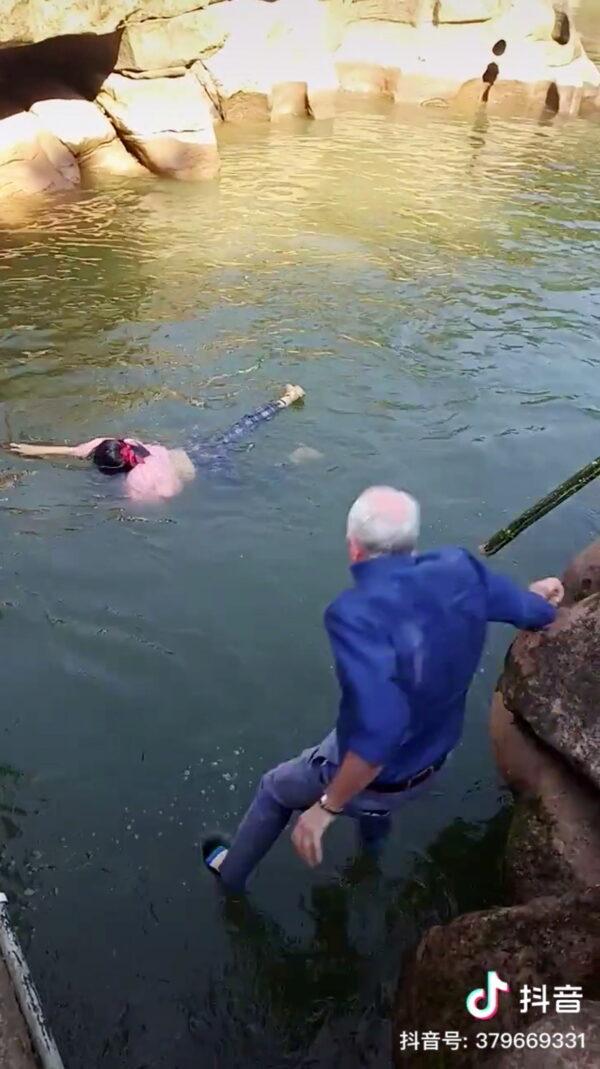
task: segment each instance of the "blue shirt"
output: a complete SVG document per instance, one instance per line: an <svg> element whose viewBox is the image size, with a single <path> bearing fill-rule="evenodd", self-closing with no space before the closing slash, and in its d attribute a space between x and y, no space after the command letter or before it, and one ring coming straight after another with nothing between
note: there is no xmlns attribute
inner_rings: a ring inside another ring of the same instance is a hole
<svg viewBox="0 0 600 1069"><path fill-rule="evenodd" d="M377 779L382 783L402 780L428 767L452 750L461 737L467 693L483 651L489 621L505 622L522 629L540 629L553 621L557 611L540 596L519 588L509 578L495 574L463 549L451 548L420 555L391 554L367 560L352 566L356 586L342 593L327 609L325 618L341 690L337 734L340 762L349 750L371 763L385 766Z"/></svg>

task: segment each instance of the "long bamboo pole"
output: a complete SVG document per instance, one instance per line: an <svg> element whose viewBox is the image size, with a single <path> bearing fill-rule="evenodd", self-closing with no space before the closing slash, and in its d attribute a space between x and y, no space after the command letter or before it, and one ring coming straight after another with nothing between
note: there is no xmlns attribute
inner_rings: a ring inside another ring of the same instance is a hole
<svg viewBox="0 0 600 1069"><path fill-rule="evenodd" d="M496 532L490 539L480 546L480 552L487 557L493 555L512 541L521 533L590 482L600 475L600 456L586 466L580 469L565 481L514 519L510 524Z"/></svg>

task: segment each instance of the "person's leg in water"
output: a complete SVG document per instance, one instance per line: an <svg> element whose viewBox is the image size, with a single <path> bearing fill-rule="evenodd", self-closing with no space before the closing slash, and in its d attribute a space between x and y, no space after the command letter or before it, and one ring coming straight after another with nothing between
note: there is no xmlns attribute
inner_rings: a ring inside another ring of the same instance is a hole
<svg viewBox="0 0 600 1069"><path fill-rule="evenodd" d="M203 846L204 862L221 880L226 889L233 891L243 891L248 877L273 845L288 823L295 811L305 810L315 803L322 794L328 780L326 760L319 755L320 747L315 747L269 771L262 777L258 790L229 847L222 839L207 839Z"/></svg>
<svg viewBox="0 0 600 1069"><path fill-rule="evenodd" d="M376 857L380 855L391 831L392 825L391 812L381 813L365 813L358 818L359 840L362 851Z"/></svg>
<svg viewBox="0 0 600 1069"><path fill-rule="evenodd" d="M206 864L228 890L243 891L248 877L274 844L289 822L294 812L303 811L318 801L337 770L339 759L336 734L334 730L318 746L306 750L297 757L274 768L263 776L257 792L230 845L221 837L210 837L203 845L203 857ZM390 817L387 795L378 798L363 791L344 809L344 814L360 820L368 816L370 838L374 837L376 825L380 839L389 831Z"/></svg>
<svg viewBox="0 0 600 1069"><path fill-rule="evenodd" d="M205 839L202 849L203 860L214 875L219 877L227 890L244 892L247 880L288 824L294 812L305 810L317 802L335 775L339 766L339 754L335 729L318 746L306 750L297 757L274 768L263 776L256 794L230 845L222 836ZM367 789L355 796L343 810L343 814L357 820L363 845L370 851L379 852L391 829L393 814L411 801L429 792L442 773L436 772L427 780L403 791L379 792Z"/></svg>
<svg viewBox="0 0 600 1069"><path fill-rule="evenodd" d="M304 398L304 391L300 386L288 385L281 397L242 417L226 430L217 432L209 437L198 439L194 438L186 447L186 451L194 463L214 471L228 467L229 449L239 443L259 426L271 420L275 415Z"/></svg>

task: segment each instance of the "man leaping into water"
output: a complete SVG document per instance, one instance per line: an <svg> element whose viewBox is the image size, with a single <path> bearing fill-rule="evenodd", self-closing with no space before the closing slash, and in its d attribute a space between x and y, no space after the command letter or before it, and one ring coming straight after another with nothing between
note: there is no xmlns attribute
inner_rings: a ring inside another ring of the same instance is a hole
<svg viewBox="0 0 600 1069"><path fill-rule="evenodd" d="M322 862L322 836L340 814L357 818L363 840L373 847L388 833L391 813L432 783L462 735L466 697L483 651L489 621L498 621L523 629L540 629L553 622L564 591L558 578L542 579L523 591L507 577L495 574L463 549L451 548L422 554L416 552L420 523L418 503L409 495L388 487L372 487L359 497L348 514L347 543L355 583L329 606L324 619L335 659L341 694L337 727L321 744L267 772L231 844L217 835L203 843L204 863L228 890L239 891L295 813L300 812L292 837L297 853L311 867Z"/></svg>
<svg viewBox="0 0 600 1069"><path fill-rule="evenodd" d="M306 395L299 385L287 385L281 397L242 417L227 430L205 438L195 436L186 449L169 449L160 445L143 443L133 439L97 438L75 446L11 443L10 450L20 456L45 458L58 457L71 457L91 460L100 471L107 475L123 475L126 496L138 501L160 501L176 496L187 482L195 478L197 468L212 469L224 465L230 447L238 442L259 425L270 420L279 412L302 399Z"/></svg>

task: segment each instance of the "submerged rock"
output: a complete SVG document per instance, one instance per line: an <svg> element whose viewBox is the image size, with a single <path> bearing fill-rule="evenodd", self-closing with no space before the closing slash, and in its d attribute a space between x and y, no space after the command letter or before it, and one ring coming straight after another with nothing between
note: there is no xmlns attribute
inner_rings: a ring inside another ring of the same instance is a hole
<svg viewBox="0 0 600 1069"><path fill-rule="evenodd" d="M436 926L426 933L403 976L393 1017L396 1066L431 1065L431 1053L425 1051L408 1055L400 1049L402 1032L458 1032L469 1040L468 1047L447 1054L449 1066L463 1067L493 1064L494 1052L475 1049L475 1036L483 1032L523 1032L543 1015L543 1009L535 1006L521 1013L520 992L524 985L540 987L546 985L551 999L555 988L566 983L582 988L584 996L593 999L600 997L600 886L581 893L537 898L527 904L467 914L444 926ZM488 970L496 970L502 980L510 984L510 992L500 995L498 1013L489 1021L476 1020L467 1013L465 998L473 989L483 987ZM547 1013L556 1009L551 1001Z"/></svg>
<svg viewBox="0 0 600 1069"><path fill-rule="evenodd" d="M319 460L323 458L323 454L314 448L301 444L289 454L289 458L292 463L298 465Z"/></svg>

